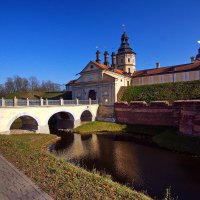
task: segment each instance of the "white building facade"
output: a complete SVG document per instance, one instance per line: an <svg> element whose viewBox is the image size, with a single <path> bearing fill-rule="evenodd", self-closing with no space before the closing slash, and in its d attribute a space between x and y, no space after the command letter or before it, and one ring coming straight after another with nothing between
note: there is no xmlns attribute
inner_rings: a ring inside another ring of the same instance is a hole
<svg viewBox="0 0 200 200"><path fill-rule="evenodd" d="M131 83L131 75L135 70L135 54L129 46L127 33L123 33L121 40L121 44L117 54L112 51L112 63L110 67L109 62L109 55L107 51L104 54L104 63L101 63L100 57L100 53L98 50L96 53L96 61L90 61L79 74L81 75L78 79L71 81L66 85L66 90L71 91L72 95L72 100L77 98L81 100L86 100L90 98L93 100L98 100L98 104L113 105L117 100L117 95L119 91L121 86L129 86Z"/></svg>

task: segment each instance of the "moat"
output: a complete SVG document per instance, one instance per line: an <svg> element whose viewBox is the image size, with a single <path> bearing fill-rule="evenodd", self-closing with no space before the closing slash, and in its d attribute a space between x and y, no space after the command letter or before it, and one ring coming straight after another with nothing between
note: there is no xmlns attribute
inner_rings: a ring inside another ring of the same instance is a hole
<svg viewBox="0 0 200 200"><path fill-rule="evenodd" d="M50 147L51 151L55 151L56 157L61 157L72 163L77 163L81 166L90 170L95 168L103 173L111 175L112 179L115 181L125 184L130 187L134 187L136 190L145 191L151 196L160 199L164 196L166 188L171 187L171 193L173 197L178 196L178 199L195 199L199 196L200 180L200 157L191 156L173 152L142 144L134 141L130 141L126 138L120 137L120 139L114 135L95 135L95 134L83 136L76 134L66 134L59 141Z"/></svg>

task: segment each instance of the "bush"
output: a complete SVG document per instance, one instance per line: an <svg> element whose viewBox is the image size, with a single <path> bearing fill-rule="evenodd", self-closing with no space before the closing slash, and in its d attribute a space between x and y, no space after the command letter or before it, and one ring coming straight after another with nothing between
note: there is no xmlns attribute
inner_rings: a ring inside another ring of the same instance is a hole
<svg viewBox="0 0 200 200"><path fill-rule="evenodd" d="M144 101L149 102L154 101L167 100L171 103L177 100L185 100L200 99L200 82L199 80L197 81L182 82L172 83L168 83L149 85L135 86L131 86L127 87L123 95L122 100L127 102L134 101Z"/></svg>

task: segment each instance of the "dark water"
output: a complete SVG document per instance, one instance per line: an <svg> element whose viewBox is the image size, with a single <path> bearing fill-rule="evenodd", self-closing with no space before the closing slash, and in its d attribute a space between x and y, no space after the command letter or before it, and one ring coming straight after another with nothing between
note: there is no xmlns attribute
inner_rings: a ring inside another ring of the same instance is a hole
<svg viewBox="0 0 200 200"><path fill-rule="evenodd" d="M138 144L138 142L128 140L124 142L124 138L116 139L117 136L106 136L98 135L82 136L75 134L68 134L51 147L56 151L56 156L65 158L67 161L76 162L90 169L96 168L96 169L104 171L112 176L112 179L121 183L126 184L140 191L144 190L151 196L160 199L164 196L166 188L171 187L171 192L174 197L178 196L178 199L196 200L200 198L200 158L188 155L185 155L168 151L142 144Z"/></svg>

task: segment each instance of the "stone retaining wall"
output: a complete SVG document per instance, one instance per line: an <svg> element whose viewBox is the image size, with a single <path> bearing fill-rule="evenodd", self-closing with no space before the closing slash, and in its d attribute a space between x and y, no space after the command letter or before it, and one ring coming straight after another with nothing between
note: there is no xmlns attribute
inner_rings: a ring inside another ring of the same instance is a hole
<svg viewBox="0 0 200 200"><path fill-rule="evenodd" d="M155 101L148 104L143 101L135 101L128 104L127 102L115 103L114 108L115 112L116 120L119 123L131 124L152 125L175 127L179 128L179 131L183 134L200 135L200 100L184 100L182 101L176 101L171 105L166 101Z"/></svg>

